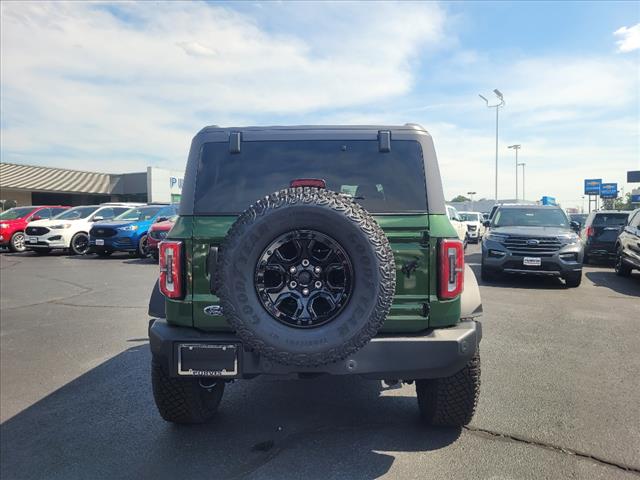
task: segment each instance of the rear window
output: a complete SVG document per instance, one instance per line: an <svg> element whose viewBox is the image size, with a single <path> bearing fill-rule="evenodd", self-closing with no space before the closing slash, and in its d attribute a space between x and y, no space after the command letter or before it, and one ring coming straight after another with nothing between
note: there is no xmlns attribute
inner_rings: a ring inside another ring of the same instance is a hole
<svg viewBox="0 0 640 480"><path fill-rule="evenodd" d="M628 213L621 214L615 213L610 214L596 214L593 221L593 226L621 226L626 224L628 217Z"/></svg>
<svg viewBox="0 0 640 480"><path fill-rule="evenodd" d="M345 141L324 140L320 141L279 141L243 142L240 154L230 154L228 143L204 143L197 175L194 209L195 214L239 214L257 200L273 192L289 187L292 180L308 178L325 180L327 189L343 193L352 197L371 213L427 212L426 191L422 153L419 143L414 141L393 141L391 152L379 152L378 141Z"/></svg>

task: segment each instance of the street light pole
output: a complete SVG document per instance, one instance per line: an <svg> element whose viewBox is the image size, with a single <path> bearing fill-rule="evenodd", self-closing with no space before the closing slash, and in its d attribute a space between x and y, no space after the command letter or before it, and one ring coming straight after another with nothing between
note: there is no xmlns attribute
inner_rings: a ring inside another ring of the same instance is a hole
<svg viewBox="0 0 640 480"><path fill-rule="evenodd" d="M525 169L526 163L522 162L520 163L518 163L517 166L522 166L523 170L522 179L523 177L523 190L522 188L523 196L523 200L526 200L525 187Z"/></svg>
<svg viewBox="0 0 640 480"><path fill-rule="evenodd" d="M519 144L515 144L507 147L510 149L514 149L515 151L516 177L516 184L515 182L516 187L515 191L516 193L515 198L517 204L518 198L518 151L521 147L521 145Z"/></svg>
<svg viewBox="0 0 640 480"><path fill-rule="evenodd" d="M473 197L476 193L475 191L471 191L466 193L470 196L471 205L471 209L472 211L474 210Z"/></svg>
<svg viewBox="0 0 640 480"><path fill-rule="evenodd" d="M505 105L503 94L497 89L492 90L496 96L500 101L498 104L493 105L489 105L488 99L482 95L479 95L485 102L488 108L496 108L496 127L495 150L495 201L498 202L498 136L499 114L499 108Z"/></svg>

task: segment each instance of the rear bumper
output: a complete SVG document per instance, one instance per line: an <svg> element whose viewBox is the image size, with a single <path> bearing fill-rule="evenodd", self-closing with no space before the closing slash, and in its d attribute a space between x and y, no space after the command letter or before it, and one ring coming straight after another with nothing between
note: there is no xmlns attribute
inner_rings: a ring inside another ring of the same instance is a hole
<svg viewBox="0 0 640 480"><path fill-rule="evenodd" d="M163 318L150 321L149 330L150 347L153 355L165 365L171 376L178 377L178 346L182 343L236 344L239 348L238 371L236 378L252 378L261 374L278 375L303 374L358 375L375 379L396 379L409 380L423 378L437 378L449 376L461 370L473 356L478 348L482 335L481 323L473 320L463 321L452 327L429 330L420 335L410 336L396 336L386 335L376 337L356 353L341 361L317 367L298 367L279 364L263 357L254 351L244 348L241 340L235 334L206 332L194 329L169 325Z"/></svg>

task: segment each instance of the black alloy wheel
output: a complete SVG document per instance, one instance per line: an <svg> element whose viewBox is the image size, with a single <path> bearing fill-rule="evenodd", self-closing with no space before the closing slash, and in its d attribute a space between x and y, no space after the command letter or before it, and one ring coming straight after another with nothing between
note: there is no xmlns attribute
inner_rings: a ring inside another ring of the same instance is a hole
<svg viewBox="0 0 640 480"><path fill-rule="evenodd" d="M313 328L326 324L335 318L349 301L353 289L354 274L351 262L344 249L333 239L327 235L314 230L297 230L281 235L268 245L258 260L255 275L256 291L263 306L275 319L284 324L296 328Z"/></svg>
<svg viewBox="0 0 640 480"><path fill-rule="evenodd" d="M71 242L71 249L73 253L79 255L83 255L87 253L89 249L89 240L88 236L84 233L77 233L72 237Z"/></svg>

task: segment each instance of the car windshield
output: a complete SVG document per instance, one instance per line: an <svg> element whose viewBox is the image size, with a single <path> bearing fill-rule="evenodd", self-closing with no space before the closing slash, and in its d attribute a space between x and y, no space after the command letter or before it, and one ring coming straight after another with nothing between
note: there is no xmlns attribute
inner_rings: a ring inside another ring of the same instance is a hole
<svg viewBox="0 0 640 480"><path fill-rule="evenodd" d="M599 214L596 214L593 222L593 226L622 226L626 224L628 217L627 213L603 213Z"/></svg>
<svg viewBox="0 0 640 480"><path fill-rule="evenodd" d="M480 215L476 213L470 213L460 212L459 215L462 221L480 221Z"/></svg>
<svg viewBox="0 0 640 480"><path fill-rule="evenodd" d="M327 189L351 196L366 209L374 213L426 212L426 187L423 158L420 145L417 141L394 140L391 152L380 152L378 140L308 140L304 141L243 141L241 152L230 154L228 142L218 143L206 143L203 147L196 180L194 211L199 214L235 214L243 211L258 199L289 186L296 179L323 179Z"/></svg>
<svg viewBox="0 0 640 480"><path fill-rule="evenodd" d="M79 207L71 208L53 218L57 219L72 220L85 218L89 216L100 207L94 206L83 206Z"/></svg>
<svg viewBox="0 0 640 480"><path fill-rule="evenodd" d="M495 215L492 227L519 226L559 227L568 227L569 222L567 217L561 209L557 208L503 208L498 210Z"/></svg>
<svg viewBox="0 0 640 480"><path fill-rule="evenodd" d="M588 215L586 214L570 214L570 219L573 221L575 221L581 224L584 224L586 219Z"/></svg>
<svg viewBox="0 0 640 480"><path fill-rule="evenodd" d="M32 207L19 207L15 208L11 208L0 214L0 219L5 220L12 220L24 217L35 209Z"/></svg>
<svg viewBox="0 0 640 480"><path fill-rule="evenodd" d="M141 221L148 220L154 217L161 209L166 208L163 206L149 206L145 207L136 207L128 210L114 218L117 220L122 220Z"/></svg>

